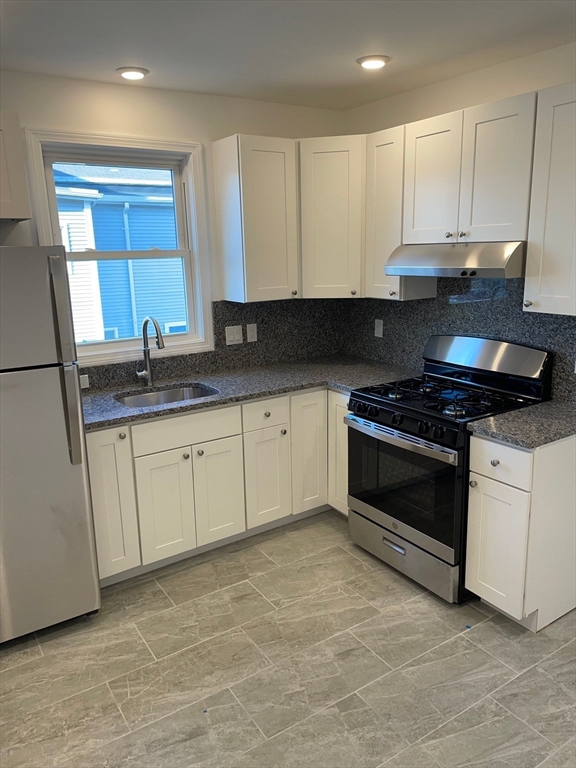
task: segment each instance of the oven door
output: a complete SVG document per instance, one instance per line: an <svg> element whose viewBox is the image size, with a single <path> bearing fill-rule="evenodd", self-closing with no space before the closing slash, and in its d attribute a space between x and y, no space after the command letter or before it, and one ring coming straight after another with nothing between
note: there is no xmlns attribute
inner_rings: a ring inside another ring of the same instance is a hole
<svg viewBox="0 0 576 768"><path fill-rule="evenodd" d="M458 562L463 490L463 450L453 450L354 416L347 416L344 420L349 427L348 442L349 483L348 505L352 509L448 563L453 565Z"/></svg>

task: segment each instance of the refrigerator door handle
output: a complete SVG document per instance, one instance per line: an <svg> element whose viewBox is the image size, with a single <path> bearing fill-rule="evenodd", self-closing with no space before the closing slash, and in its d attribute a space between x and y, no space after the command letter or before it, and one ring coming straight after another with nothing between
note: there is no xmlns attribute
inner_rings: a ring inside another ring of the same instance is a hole
<svg viewBox="0 0 576 768"><path fill-rule="evenodd" d="M70 462L74 465L83 463L83 426L82 409L78 374L77 365L71 365L62 367L64 411L70 458Z"/></svg>
<svg viewBox="0 0 576 768"><path fill-rule="evenodd" d="M76 351L69 291L66 259L65 255L55 253L48 256L48 261L56 318L55 327L55 332L61 360L64 364L74 362L76 358Z"/></svg>

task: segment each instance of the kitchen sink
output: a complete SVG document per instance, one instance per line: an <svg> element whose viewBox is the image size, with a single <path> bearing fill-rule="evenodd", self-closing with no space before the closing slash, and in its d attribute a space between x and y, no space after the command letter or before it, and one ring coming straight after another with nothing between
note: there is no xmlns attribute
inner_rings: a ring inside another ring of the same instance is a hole
<svg viewBox="0 0 576 768"><path fill-rule="evenodd" d="M199 384L161 390L151 391L139 394L135 394L117 397L118 402L128 407L136 408L147 407L182 401L189 401L219 394L219 390L210 386Z"/></svg>

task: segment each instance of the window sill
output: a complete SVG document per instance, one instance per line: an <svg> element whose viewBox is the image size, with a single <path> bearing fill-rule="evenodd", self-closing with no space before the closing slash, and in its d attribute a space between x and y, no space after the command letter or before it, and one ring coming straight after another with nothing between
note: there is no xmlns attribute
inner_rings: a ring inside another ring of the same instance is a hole
<svg viewBox="0 0 576 768"><path fill-rule="evenodd" d="M91 352L78 346L78 364L83 367L102 365L141 360L143 356L141 344L136 347L132 346L106 351L97 351ZM151 344L151 353L152 359L160 357L168 357L214 351L214 344L205 340L189 341L179 343L175 342L166 345L165 349L157 350L152 339Z"/></svg>

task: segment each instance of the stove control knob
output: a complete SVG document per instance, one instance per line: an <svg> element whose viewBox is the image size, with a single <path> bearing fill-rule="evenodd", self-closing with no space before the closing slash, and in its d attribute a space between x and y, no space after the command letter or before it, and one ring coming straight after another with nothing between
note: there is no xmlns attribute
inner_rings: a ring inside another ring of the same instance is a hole
<svg viewBox="0 0 576 768"><path fill-rule="evenodd" d="M371 405L370 404L367 411L367 415L371 417L377 417L379 413L379 409L377 406Z"/></svg>
<svg viewBox="0 0 576 768"><path fill-rule="evenodd" d="M353 409L355 413L360 414L365 413L366 411L366 406L363 402L353 403Z"/></svg>
<svg viewBox="0 0 576 768"><path fill-rule="evenodd" d="M434 426L432 430L432 436L436 439L441 439L444 435L444 428L440 426Z"/></svg>
<svg viewBox="0 0 576 768"><path fill-rule="evenodd" d="M426 434L429 430L430 426L429 422L423 421L419 421L417 426L417 430L419 434Z"/></svg>
<svg viewBox="0 0 576 768"><path fill-rule="evenodd" d="M396 413L392 415L391 419L391 423L396 426L400 425L403 421L403 417L401 413Z"/></svg>

